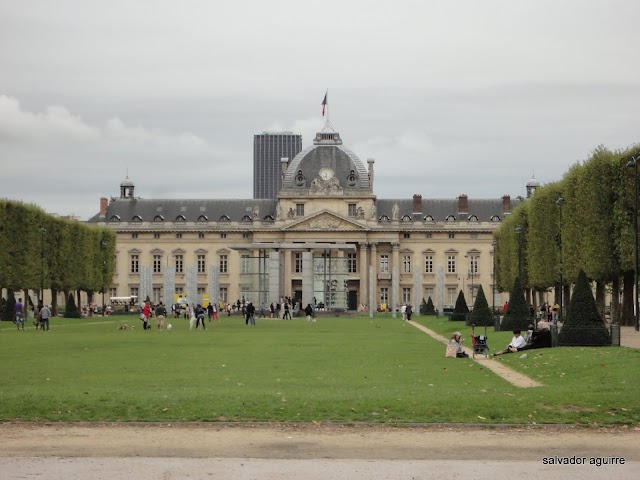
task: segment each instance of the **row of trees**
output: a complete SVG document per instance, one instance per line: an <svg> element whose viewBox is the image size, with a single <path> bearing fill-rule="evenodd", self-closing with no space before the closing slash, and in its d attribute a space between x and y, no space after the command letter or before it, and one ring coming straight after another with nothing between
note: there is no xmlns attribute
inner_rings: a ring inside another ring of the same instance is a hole
<svg viewBox="0 0 640 480"><path fill-rule="evenodd" d="M635 170L626 167L632 158L640 156L640 146L613 152L601 146L596 149L586 161L573 165L560 181L541 186L528 201L519 204L495 233L496 286L501 291L509 291L519 275L523 288L536 292L544 292L553 287L559 293L561 274L565 285L565 299L569 299L570 285L575 283L582 268L596 287L596 305L603 316L606 292L611 293L612 303L611 315L614 322L626 325L633 325L634 247ZM623 304L618 303L622 293Z"/></svg>
<svg viewBox="0 0 640 480"><path fill-rule="evenodd" d="M28 290L40 291L41 287L51 290L54 312L57 310L56 299L58 292L64 292L67 300L71 292L77 292L79 305L80 291L86 291L90 298L94 293L108 291L115 269L116 235L109 229L90 226L77 221L63 219L52 216L35 206L0 199L0 288L7 289L9 303L16 292L23 290L24 294L17 295L29 301Z"/></svg>

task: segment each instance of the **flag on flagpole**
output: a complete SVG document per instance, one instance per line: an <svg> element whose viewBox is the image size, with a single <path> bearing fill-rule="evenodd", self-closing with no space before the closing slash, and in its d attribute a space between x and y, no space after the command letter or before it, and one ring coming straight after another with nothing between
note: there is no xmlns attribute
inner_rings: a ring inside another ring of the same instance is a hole
<svg viewBox="0 0 640 480"><path fill-rule="evenodd" d="M327 104L328 89L327 92L325 94L324 98L322 102L322 116L326 115L325 114L325 111Z"/></svg>

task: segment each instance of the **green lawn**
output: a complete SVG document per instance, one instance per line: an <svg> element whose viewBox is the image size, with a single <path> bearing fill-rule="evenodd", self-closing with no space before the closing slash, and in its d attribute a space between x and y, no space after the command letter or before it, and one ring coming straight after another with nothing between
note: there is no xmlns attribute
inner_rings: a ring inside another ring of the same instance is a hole
<svg viewBox="0 0 640 480"><path fill-rule="evenodd" d="M518 389L471 360L444 358L444 346L397 318L386 315L375 317L325 317L310 325L304 318L287 321L258 319L257 326L248 328L239 317L223 317L219 324L207 323L207 331L189 331L187 320L173 320L173 331L143 331L136 317L97 318L80 320L54 319L50 332L17 332L13 323L0 323L0 358L4 367L0 387L0 420L65 421L311 421L407 423L420 422L637 424L640 418L638 377L640 373L640 351L621 348L562 348L537 351L524 360L513 354L500 360L544 383L542 388ZM468 337L468 327L432 317L416 317L418 321L446 336L458 328ZM489 344L494 348L508 344L512 334L489 332ZM137 330L117 331L118 324L136 324Z"/></svg>

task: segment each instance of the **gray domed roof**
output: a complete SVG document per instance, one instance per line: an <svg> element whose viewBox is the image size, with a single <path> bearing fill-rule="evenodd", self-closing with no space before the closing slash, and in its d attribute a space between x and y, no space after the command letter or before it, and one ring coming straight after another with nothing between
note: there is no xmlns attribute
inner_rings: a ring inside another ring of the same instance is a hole
<svg viewBox="0 0 640 480"><path fill-rule="evenodd" d="M133 187L134 185L133 181L129 179L128 175L121 183L120 186L123 187Z"/></svg>
<svg viewBox="0 0 640 480"><path fill-rule="evenodd" d="M363 163L356 155L343 145L339 133L335 132L328 121L322 131L316 134L313 145L300 152L291 162L288 167L283 180L283 190L292 190L298 192L313 190L320 179L321 171L345 193L369 191L370 185L368 171Z"/></svg>
<svg viewBox="0 0 640 480"><path fill-rule="evenodd" d="M533 175L526 185L528 187L539 187L540 185L540 183L536 180L534 176Z"/></svg>

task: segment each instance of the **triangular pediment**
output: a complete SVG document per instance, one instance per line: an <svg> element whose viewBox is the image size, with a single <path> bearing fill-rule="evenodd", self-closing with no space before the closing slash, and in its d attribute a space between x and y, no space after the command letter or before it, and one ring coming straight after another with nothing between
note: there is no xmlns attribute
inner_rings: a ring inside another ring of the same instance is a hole
<svg viewBox="0 0 640 480"><path fill-rule="evenodd" d="M327 211L324 211L299 220L283 228L283 230L292 231L366 231L370 229L352 220Z"/></svg>

